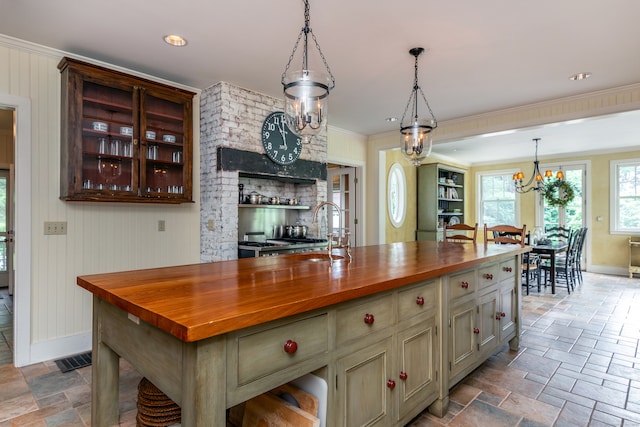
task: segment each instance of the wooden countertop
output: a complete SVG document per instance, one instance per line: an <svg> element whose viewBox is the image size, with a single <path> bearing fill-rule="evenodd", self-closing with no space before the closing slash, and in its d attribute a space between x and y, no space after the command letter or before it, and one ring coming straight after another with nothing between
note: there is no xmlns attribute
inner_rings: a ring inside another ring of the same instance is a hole
<svg viewBox="0 0 640 427"><path fill-rule="evenodd" d="M352 248L353 259L350 264L346 259L335 261L331 267L328 262L313 262L305 260L298 254L242 259L238 260L82 276L77 278L77 284L91 292L96 296L187 342L195 341L277 319L324 307L450 273L503 257L507 254L521 254L531 249L504 245L443 244L429 241L418 241Z"/></svg>

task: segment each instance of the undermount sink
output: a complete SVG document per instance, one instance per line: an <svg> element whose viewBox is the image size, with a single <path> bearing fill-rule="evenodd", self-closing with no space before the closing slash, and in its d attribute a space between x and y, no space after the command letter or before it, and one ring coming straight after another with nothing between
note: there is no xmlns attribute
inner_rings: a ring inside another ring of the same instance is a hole
<svg viewBox="0 0 640 427"><path fill-rule="evenodd" d="M311 252L305 253L297 254L293 256L295 259L300 260L312 262L328 262L330 261L329 257L327 253L317 252ZM332 260L334 261L344 259L344 256L338 255L332 255Z"/></svg>

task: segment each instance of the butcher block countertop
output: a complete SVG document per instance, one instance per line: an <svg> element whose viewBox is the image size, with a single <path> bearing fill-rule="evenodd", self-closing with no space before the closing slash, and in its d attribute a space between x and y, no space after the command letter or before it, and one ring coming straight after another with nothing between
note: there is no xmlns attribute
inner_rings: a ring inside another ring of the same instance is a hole
<svg viewBox="0 0 640 427"><path fill-rule="evenodd" d="M352 248L353 259L350 263L347 258L334 261L332 266L328 261L313 262L308 260L309 254L294 254L160 268L81 276L77 278L77 284L102 299L186 342L192 342L274 320L324 307L458 271L504 257L508 254L517 255L529 251L528 247L504 245L445 244L428 241L410 242ZM343 251L335 250L335 255L344 255Z"/></svg>

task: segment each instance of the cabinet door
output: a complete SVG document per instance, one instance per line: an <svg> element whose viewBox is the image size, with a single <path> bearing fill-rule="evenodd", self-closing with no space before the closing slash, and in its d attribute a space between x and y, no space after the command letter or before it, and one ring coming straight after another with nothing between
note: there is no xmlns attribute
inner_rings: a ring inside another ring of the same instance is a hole
<svg viewBox="0 0 640 427"><path fill-rule="evenodd" d="M475 301L472 300L451 308L450 321L450 346L450 377L453 377L473 363L477 352L476 347L476 331L478 330L475 326L475 312L476 308Z"/></svg>
<svg viewBox="0 0 640 427"><path fill-rule="evenodd" d="M398 419L400 419L417 406L422 404L433 393L437 392L436 371L437 356L436 351L435 316L417 325L399 333L397 337L399 360L398 371L394 374L398 380L396 390L399 402Z"/></svg>
<svg viewBox="0 0 640 427"><path fill-rule="evenodd" d="M517 291L512 279L508 281L501 283L499 293L500 291L499 302L500 313L499 328L499 336L500 342L502 342L515 332L516 324Z"/></svg>
<svg viewBox="0 0 640 427"><path fill-rule="evenodd" d="M391 407L392 400L390 394L394 392L386 383L391 377L390 369L391 365L390 355L391 337L364 349L355 352L337 361L337 400L338 407L336 425L348 427L361 426L379 426L391 424Z"/></svg>
<svg viewBox="0 0 640 427"><path fill-rule="evenodd" d="M66 199L82 198L87 199L97 199L114 195L125 197L136 197L137 169L133 152L133 130L137 113L136 100L136 92L132 84L125 79L107 84L83 74L70 71L63 80L66 84L67 93L63 93L61 156L61 198Z"/></svg>
<svg viewBox="0 0 640 427"><path fill-rule="evenodd" d="M492 352L498 346L498 318L499 314L498 307L498 291L494 290L478 298L478 318L477 322L479 351L483 353L488 352Z"/></svg>
<svg viewBox="0 0 640 427"><path fill-rule="evenodd" d="M191 143L192 114L191 99L178 95L149 87L141 90L140 98L141 106L140 129L141 142L142 147L140 151L140 180L141 194L147 197L161 197L167 199L191 199L191 158L192 154Z"/></svg>

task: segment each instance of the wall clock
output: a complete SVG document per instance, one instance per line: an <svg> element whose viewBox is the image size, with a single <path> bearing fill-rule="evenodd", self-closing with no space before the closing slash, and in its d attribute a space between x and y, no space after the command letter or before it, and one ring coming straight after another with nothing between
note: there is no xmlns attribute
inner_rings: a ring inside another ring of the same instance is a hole
<svg viewBox="0 0 640 427"><path fill-rule="evenodd" d="M261 136L265 154L273 161L281 165L289 165L298 160L302 150L302 140L292 132L290 130L286 124L283 112L272 112L265 119L262 128Z"/></svg>

